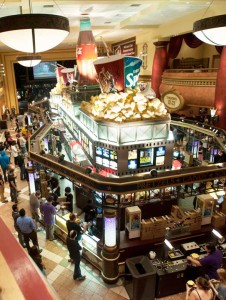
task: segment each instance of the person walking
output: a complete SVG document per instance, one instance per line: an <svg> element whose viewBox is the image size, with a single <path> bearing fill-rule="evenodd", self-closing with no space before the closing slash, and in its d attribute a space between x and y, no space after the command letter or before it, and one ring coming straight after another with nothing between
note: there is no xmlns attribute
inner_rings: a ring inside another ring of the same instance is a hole
<svg viewBox="0 0 226 300"><path fill-rule="evenodd" d="M31 194L30 197L30 211L33 219L36 226L36 230L39 231L41 231L40 222L39 224L40 218L40 203L39 198L41 197L41 193L38 189L36 192Z"/></svg>
<svg viewBox="0 0 226 300"><path fill-rule="evenodd" d="M54 228L55 220L56 210L52 203L53 202L53 198L54 197L50 196L47 198L47 202L43 203L41 207L43 212L44 217L44 221L46 232L46 239L50 240L51 241L55 240L54 235Z"/></svg>
<svg viewBox="0 0 226 300"><path fill-rule="evenodd" d="M10 169L9 172L8 178L10 190L10 193L11 201L17 203L18 201L17 196L18 198L18 192L16 184L16 176L14 174L14 169Z"/></svg>
<svg viewBox="0 0 226 300"><path fill-rule="evenodd" d="M13 204L12 207L12 215L14 222L14 227L18 234L18 238L19 242L22 246L24 249L26 246L26 244L24 242L24 238L22 233L19 227L16 222L17 222L17 220L20 215L18 209L17 204Z"/></svg>
<svg viewBox="0 0 226 300"><path fill-rule="evenodd" d="M25 168L25 159L24 154L20 151L19 151L17 159L17 163L20 169L20 180L24 180L26 179Z"/></svg>
<svg viewBox="0 0 226 300"><path fill-rule="evenodd" d="M0 159L0 163L3 173L4 177L4 181L6 182L8 181L6 173L7 173L8 166L10 162L10 160L9 156L6 155L4 150L1 151Z"/></svg>
<svg viewBox="0 0 226 300"><path fill-rule="evenodd" d="M17 158L18 160L18 154L19 150L17 146L17 142L15 141L13 141L11 147L11 152L14 159L14 164L17 165L18 165Z"/></svg>
<svg viewBox="0 0 226 300"><path fill-rule="evenodd" d="M35 229L35 225L33 220L31 217L27 216L26 215L25 209L21 208L23 209L20 209L19 214L20 215L17 219L16 223L21 231L21 232L23 235L27 250L29 251L31 247L30 246L29 241L31 240L34 246L36 246L39 248L37 233ZM40 248L39 250L40 254L42 250Z"/></svg>
<svg viewBox="0 0 226 300"><path fill-rule="evenodd" d="M82 249L77 240L76 241L77 234L75 230L73 230L70 232L70 236L67 236L66 241L67 246L69 253L70 258L74 263L74 268L73 279L76 280L81 281L86 279L86 276L83 276L81 273L80 263L81 259L80 250Z"/></svg>

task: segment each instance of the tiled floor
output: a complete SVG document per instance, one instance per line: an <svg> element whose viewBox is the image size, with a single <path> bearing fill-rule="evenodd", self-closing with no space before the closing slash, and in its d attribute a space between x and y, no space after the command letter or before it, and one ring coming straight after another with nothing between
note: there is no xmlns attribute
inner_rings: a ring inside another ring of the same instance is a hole
<svg viewBox="0 0 226 300"><path fill-rule="evenodd" d="M45 238L45 232L43 229L38 235L39 243L43 251L42 253L43 261L46 267L47 279L50 284L56 291L60 299L65 300L73 299L88 300L118 300L129 299L127 292L123 285L123 277L118 280L117 284L111 285L104 283L100 276L100 272L84 260L82 260L81 265L82 273L86 276L86 280L82 282L74 281L72 275L74 265L68 262L68 253L64 243L58 240L52 241L47 241ZM19 170L17 167L16 172L18 180L17 182L18 186L21 191L19 198L18 208L24 208L29 215L29 192L27 182L19 180ZM11 209L12 203L9 202L5 204L0 203L0 215L3 219L11 231L15 234L15 238L18 237L13 226L13 221L11 215ZM163 298L159 298L159 300L180 300L185 299L185 293L174 295ZM10 201L8 184L6 182L5 196L7 196L9 201Z"/></svg>

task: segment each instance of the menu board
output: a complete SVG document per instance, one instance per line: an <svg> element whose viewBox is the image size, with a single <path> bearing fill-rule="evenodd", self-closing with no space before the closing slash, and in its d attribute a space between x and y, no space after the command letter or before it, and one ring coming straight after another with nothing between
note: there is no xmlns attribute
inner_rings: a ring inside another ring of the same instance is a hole
<svg viewBox="0 0 226 300"><path fill-rule="evenodd" d="M117 151L104 148L100 147L96 147L96 163L97 163L104 166L112 169L117 170Z"/></svg>
<svg viewBox="0 0 226 300"><path fill-rule="evenodd" d="M139 152L139 167L141 167L152 166L153 164L153 148L148 148L144 149L140 149Z"/></svg>
<svg viewBox="0 0 226 300"><path fill-rule="evenodd" d="M138 166L137 161L137 150L135 149L133 150L128 151L128 169L133 170L133 169L137 169Z"/></svg>
<svg viewBox="0 0 226 300"><path fill-rule="evenodd" d="M155 147L156 156L165 156L165 151L166 153L165 146L161 146L156 148Z"/></svg>

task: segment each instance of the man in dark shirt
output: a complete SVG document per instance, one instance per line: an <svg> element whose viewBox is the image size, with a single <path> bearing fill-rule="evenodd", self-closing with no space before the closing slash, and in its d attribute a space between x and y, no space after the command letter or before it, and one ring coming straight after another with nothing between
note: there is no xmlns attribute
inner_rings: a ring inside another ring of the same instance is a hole
<svg viewBox="0 0 226 300"><path fill-rule="evenodd" d="M16 176L14 174L14 169L10 169L8 177L9 184L10 190L11 201L16 203L18 202L17 198L18 194L18 192L16 184Z"/></svg>
<svg viewBox="0 0 226 300"><path fill-rule="evenodd" d="M83 212L85 213L85 218L84 216L85 222L91 222L95 219L96 215L96 210L94 206L92 205L92 201L90 200L88 200L88 204L83 208Z"/></svg>
<svg viewBox="0 0 226 300"><path fill-rule="evenodd" d="M81 240L83 232L82 228L81 227L76 221L76 215L73 213L72 212L69 216L69 220L66 221L66 224L68 232L68 236L70 236L70 232L73 230L77 232L76 233L77 235L75 239L78 241Z"/></svg>
<svg viewBox="0 0 226 300"><path fill-rule="evenodd" d="M75 265L74 268L73 280L79 280L77 281L85 280L86 276L82 276L80 266L80 259L81 261L80 250L82 249L77 240L75 240L75 239L77 235L75 230L72 230L69 237L67 237L66 242L67 246L70 256L71 260L73 260Z"/></svg>
<svg viewBox="0 0 226 300"><path fill-rule="evenodd" d="M20 243L22 246L23 247L25 248L26 246L25 242L24 244L24 239L21 231L19 227L16 222L18 217L20 216L18 209L17 204L13 204L12 207L12 215L14 222L14 227L18 234L18 238Z"/></svg>
<svg viewBox="0 0 226 300"><path fill-rule="evenodd" d="M67 205L68 211L72 213L73 211L73 196L71 192L71 188L70 187L66 187L65 190L66 201L65 201Z"/></svg>

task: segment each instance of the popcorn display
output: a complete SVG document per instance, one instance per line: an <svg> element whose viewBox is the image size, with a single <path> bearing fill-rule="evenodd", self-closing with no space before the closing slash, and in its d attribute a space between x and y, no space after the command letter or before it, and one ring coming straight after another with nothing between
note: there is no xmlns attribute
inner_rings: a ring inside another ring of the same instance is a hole
<svg viewBox="0 0 226 300"><path fill-rule="evenodd" d="M50 94L54 94L58 95L62 93L62 84L58 82L55 87L51 90Z"/></svg>
<svg viewBox="0 0 226 300"><path fill-rule="evenodd" d="M118 123L123 122L156 119L169 118L170 116L167 112L164 104L157 98L149 99L145 96L142 93L138 87L134 89L126 89L125 92L113 93L108 93L110 94L103 93L97 96L92 96L90 103L82 101L81 105L81 109L91 115L96 119L104 120Z"/></svg>

